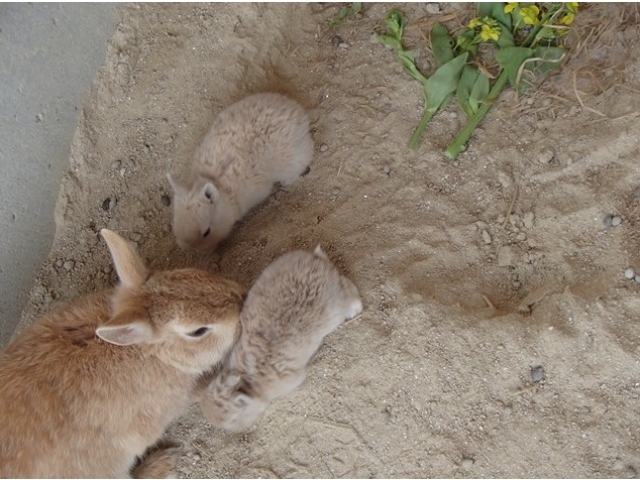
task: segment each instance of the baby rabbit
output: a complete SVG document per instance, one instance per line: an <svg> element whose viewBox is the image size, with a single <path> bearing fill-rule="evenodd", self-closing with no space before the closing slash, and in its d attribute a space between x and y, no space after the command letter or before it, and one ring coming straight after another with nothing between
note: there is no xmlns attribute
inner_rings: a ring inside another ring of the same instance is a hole
<svg viewBox="0 0 640 480"><path fill-rule="evenodd" d="M249 291L241 313L242 334L230 355L199 401L202 412L212 425L229 430L242 430L253 424L274 399L287 395L301 384L305 375L306 365L320 346L325 336L332 332L346 319L352 318L362 312L362 304L356 286L345 277L341 276L318 245L314 254L302 251L290 252L280 257L266 268Z"/></svg>
<svg viewBox="0 0 640 480"><path fill-rule="evenodd" d="M185 249L194 249L203 253L211 251L229 234L234 224L250 210L269 196L276 181L285 187L294 183L310 164L313 153L313 143L309 130L309 120L303 108L295 101L282 95L273 93L260 93L249 96L225 109L214 122L195 153L188 182L182 185L170 174L166 175L174 193L173 205L173 231L178 244Z"/></svg>
<svg viewBox="0 0 640 480"><path fill-rule="evenodd" d="M240 334L239 315L245 291L240 285L199 270L188 269L149 273L130 243L111 231L103 229L101 233L111 253L120 281L118 288L89 295L43 317L8 346L0 355L0 477L7 478L93 478L128 478L138 456L143 458L133 471L143 475L168 475L175 460L175 450L156 444L170 423L185 411L195 397L194 389L201 375L214 368L228 353ZM164 462L164 468L149 463Z"/></svg>

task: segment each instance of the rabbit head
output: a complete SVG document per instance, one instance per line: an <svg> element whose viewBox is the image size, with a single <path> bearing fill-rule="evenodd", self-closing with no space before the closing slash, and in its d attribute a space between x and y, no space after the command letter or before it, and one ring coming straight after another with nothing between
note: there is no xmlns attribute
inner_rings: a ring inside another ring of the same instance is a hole
<svg viewBox="0 0 640 480"><path fill-rule="evenodd" d="M166 175L174 193L173 200L173 232L179 246L184 249L193 249L205 254L215 249L219 242L227 236L234 222L233 214L226 202L222 199L218 188L210 181L199 176L193 183L192 187L188 188L177 181L170 173Z"/></svg>
<svg viewBox="0 0 640 480"><path fill-rule="evenodd" d="M97 328L96 333L102 340L121 346L134 345L146 349L164 362L186 372L199 373L206 371L222 361L238 338L241 330L239 316L245 291L239 284L196 269L184 269L160 272L149 272L131 244L114 232L104 229L101 233L109 248L120 282L112 298L112 311L109 320Z"/></svg>

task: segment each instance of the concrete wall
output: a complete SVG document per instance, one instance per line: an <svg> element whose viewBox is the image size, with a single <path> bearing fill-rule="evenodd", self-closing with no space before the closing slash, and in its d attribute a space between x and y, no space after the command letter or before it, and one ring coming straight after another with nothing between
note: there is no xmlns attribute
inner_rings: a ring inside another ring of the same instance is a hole
<svg viewBox="0 0 640 480"><path fill-rule="evenodd" d="M0 4L0 177L0 347L8 341L18 321L37 273L49 251L55 227L53 213L60 179L68 167L71 140L76 127L77 113L97 69L104 62L107 40L115 29L117 18L116 4L48 4Z"/></svg>

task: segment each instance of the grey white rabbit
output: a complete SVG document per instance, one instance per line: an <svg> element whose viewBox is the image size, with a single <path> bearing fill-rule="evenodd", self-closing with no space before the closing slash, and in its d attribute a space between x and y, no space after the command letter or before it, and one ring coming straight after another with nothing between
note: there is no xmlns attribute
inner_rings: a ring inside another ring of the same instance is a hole
<svg viewBox="0 0 640 480"><path fill-rule="evenodd" d="M170 174L166 174L174 193L173 204L173 231L178 244L185 249L194 249L204 253L211 251L231 232L233 225L255 206L267 198L277 182L286 187L294 183L310 164L313 154L313 147L308 116L302 107L292 99L276 93L259 93L247 97L233 104L220 113L211 126L195 153L188 181L183 185Z"/></svg>
<svg viewBox="0 0 640 480"><path fill-rule="evenodd" d="M304 379L308 362L320 346L324 338L345 320L357 316L362 310L361 298L354 284L338 272L318 245L313 254L303 251L295 251L284 254L267 267L257 279L249 292L241 313L242 334L222 368L200 400L201 411L213 426L229 430L241 430L253 424L273 400L289 393L299 386Z"/></svg>

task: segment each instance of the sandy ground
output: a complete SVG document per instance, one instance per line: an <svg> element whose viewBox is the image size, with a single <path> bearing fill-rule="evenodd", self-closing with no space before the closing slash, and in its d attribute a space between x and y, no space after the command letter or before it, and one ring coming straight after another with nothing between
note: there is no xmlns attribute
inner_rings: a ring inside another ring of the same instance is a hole
<svg viewBox="0 0 640 480"><path fill-rule="evenodd" d="M254 430L231 436L209 427L195 408L170 431L184 446L180 477L631 477L640 472L640 285L623 277L626 267L640 268L640 211L638 159L640 64L636 54L640 32L637 21L619 25L612 41L598 53L602 69L578 74L583 109L570 89L558 98L539 95L517 107L514 94L505 95L474 136L470 149L451 165L440 154L464 122L455 106L436 117L417 153L405 146L421 115L420 86L403 72L391 53L372 39L392 5L377 3L333 30L325 25L337 13L338 5L258 4L147 4L122 6L120 25L109 44L107 58L96 76L73 141L70 170L64 179L56 209L57 232L49 260L45 263L23 319L23 327L40 312L116 282L106 251L96 232L105 226L133 239L154 268L199 266L249 284L269 262L285 251L320 244L359 287L365 304L365 314L330 335L311 365L307 380L294 394L272 406ZM254 210L216 254L204 257L179 251L171 235L165 171L186 173L192 152L217 112L250 92L272 89L287 92L309 108L317 149L310 173ZM411 22L426 16L425 3L401 6ZM588 95L588 82L604 82L605 77L616 81L599 96ZM441 4L442 13L458 12L468 20L467 7ZM605 226L606 215L620 215L621 225ZM419 29L413 29L409 41L421 41ZM558 77L559 85L572 85L571 78Z"/></svg>

